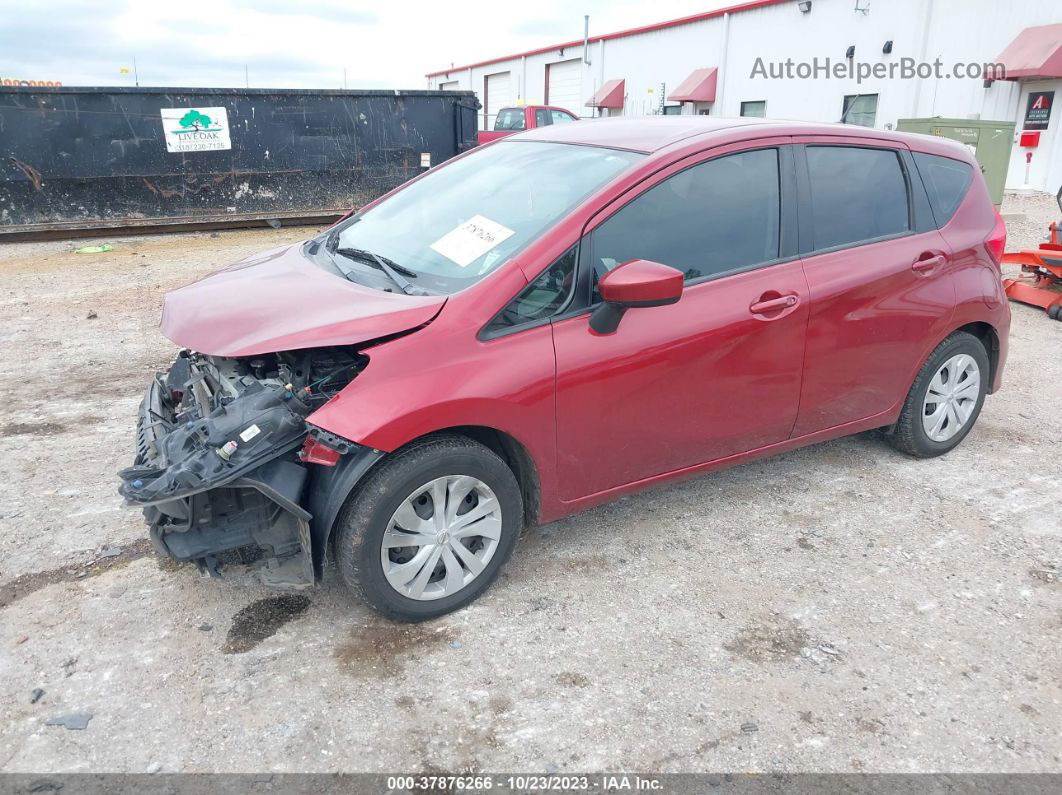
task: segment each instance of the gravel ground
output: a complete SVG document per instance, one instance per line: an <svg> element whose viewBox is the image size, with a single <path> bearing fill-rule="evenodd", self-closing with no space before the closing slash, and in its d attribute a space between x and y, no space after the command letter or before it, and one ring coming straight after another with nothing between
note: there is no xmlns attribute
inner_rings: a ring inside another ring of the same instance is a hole
<svg viewBox="0 0 1062 795"><path fill-rule="evenodd" d="M0 559L0 769L7 771L527 771L589 770L696 771L1062 771L1062 662L1062 547L1058 491L1062 429L1062 326L1038 310L1016 305L1005 389L988 400L976 429L958 450L939 460L904 458L871 434L823 444L615 503L527 533L505 573L479 602L456 614L416 627L382 622L343 590L333 569L309 597L276 597L239 571L222 583L152 557L138 513L121 507L114 472L129 462L135 409L151 371L168 363L174 351L156 329L163 292L252 252L307 236L305 228L114 239L107 254L74 254L75 243L10 244L0 249L2 325L0 331ZM1008 200L1013 245L1034 245L1057 210L1049 196ZM82 731L49 724L49 719L92 715Z"/></svg>

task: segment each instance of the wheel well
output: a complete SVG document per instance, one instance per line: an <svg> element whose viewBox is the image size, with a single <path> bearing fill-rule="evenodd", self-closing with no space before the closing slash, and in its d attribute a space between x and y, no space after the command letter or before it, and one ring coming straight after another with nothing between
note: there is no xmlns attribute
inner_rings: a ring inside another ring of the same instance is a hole
<svg viewBox="0 0 1062 795"><path fill-rule="evenodd" d="M485 426L456 426L439 430L431 434L452 433L463 435L485 446L503 459L515 475L522 494L525 522L526 527L537 525L541 497L539 476L533 459L523 444L507 433Z"/></svg>
<svg viewBox="0 0 1062 795"><path fill-rule="evenodd" d="M990 368L989 379L989 384L994 383L995 375L998 364L999 354L999 340L997 332L990 324L983 322L973 322L960 327L956 331L966 332L978 338L983 344L988 355Z"/></svg>

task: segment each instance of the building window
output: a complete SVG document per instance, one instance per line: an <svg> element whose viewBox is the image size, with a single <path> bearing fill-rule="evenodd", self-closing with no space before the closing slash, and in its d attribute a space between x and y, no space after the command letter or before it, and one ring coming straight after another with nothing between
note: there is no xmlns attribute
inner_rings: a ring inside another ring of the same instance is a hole
<svg viewBox="0 0 1062 795"><path fill-rule="evenodd" d="M673 104L669 105L665 105L663 108L663 115L681 115L682 108L682 104Z"/></svg>
<svg viewBox="0 0 1062 795"><path fill-rule="evenodd" d="M878 94L845 95L843 104L841 122L866 127L874 127L878 98Z"/></svg>
<svg viewBox="0 0 1062 795"><path fill-rule="evenodd" d="M766 115L766 101L749 101L740 103L740 116L745 117L753 117L764 118Z"/></svg>

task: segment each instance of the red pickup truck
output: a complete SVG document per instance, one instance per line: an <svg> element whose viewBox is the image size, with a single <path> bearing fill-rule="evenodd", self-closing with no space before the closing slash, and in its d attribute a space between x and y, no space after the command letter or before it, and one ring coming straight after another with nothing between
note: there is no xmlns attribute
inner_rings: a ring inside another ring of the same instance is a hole
<svg viewBox="0 0 1062 795"><path fill-rule="evenodd" d="M495 120L493 131L479 131L478 136L478 143L483 144L514 133L543 126L577 121L578 117L569 111L560 107L540 105L530 105L521 107L508 107L500 109Z"/></svg>

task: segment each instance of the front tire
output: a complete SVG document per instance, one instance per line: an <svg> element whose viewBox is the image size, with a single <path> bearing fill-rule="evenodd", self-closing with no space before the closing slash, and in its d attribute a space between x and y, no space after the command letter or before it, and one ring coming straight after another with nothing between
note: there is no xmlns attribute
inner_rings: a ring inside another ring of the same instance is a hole
<svg viewBox="0 0 1062 795"><path fill-rule="evenodd" d="M891 445L902 452L921 458L939 456L955 448L968 434L979 416L987 391L990 375L988 355L980 340L967 332L956 332L940 343L927 359L914 381L895 426L886 436Z"/></svg>
<svg viewBox="0 0 1062 795"><path fill-rule="evenodd" d="M448 613L473 601L491 584L514 549L523 523L522 498L517 480L508 465L491 450L461 435L440 435L421 439L383 461L349 499L337 521L336 562L346 584L383 615L401 621L420 621Z"/></svg>

